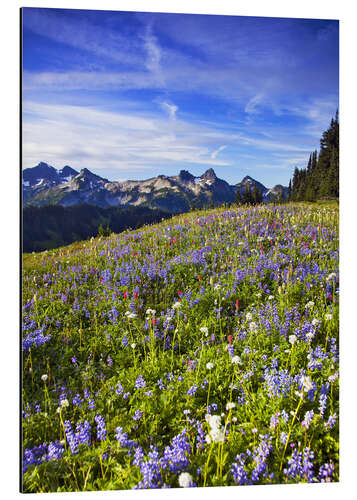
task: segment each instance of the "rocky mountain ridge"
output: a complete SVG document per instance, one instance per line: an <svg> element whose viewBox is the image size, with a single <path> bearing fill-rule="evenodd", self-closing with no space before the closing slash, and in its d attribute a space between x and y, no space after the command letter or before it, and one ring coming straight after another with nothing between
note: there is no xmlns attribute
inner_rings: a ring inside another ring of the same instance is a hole
<svg viewBox="0 0 357 500"><path fill-rule="evenodd" d="M287 196L287 188L279 185L269 189L259 182L248 176L235 185L231 185L218 177L211 167L200 176L195 176L186 170L181 170L177 176L162 175L144 180L109 181L85 168L78 172L67 165L63 169L59 170L41 161L37 166L23 170L23 196L24 206L44 206L52 204L66 206L80 205L84 203L104 207L123 206L127 205L142 206L159 209L174 213L184 212L190 209L235 202L237 189L242 195L246 189L254 189L254 186L262 192L264 202L276 201L281 196L284 200Z"/></svg>

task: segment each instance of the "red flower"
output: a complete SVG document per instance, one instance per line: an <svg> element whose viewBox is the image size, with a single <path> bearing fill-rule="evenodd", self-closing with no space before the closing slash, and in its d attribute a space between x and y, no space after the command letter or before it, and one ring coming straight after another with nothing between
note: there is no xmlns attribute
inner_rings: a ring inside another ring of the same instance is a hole
<svg viewBox="0 0 357 500"><path fill-rule="evenodd" d="M239 300L237 299L235 303L235 307L238 312L239 306Z"/></svg>
<svg viewBox="0 0 357 500"><path fill-rule="evenodd" d="M232 341L233 338L231 334L229 335L228 336L228 341L231 345Z"/></svg>
<svg viewBox="0 0 357 500"><path fill-rule="evenodd" d="M123 295L125 300L126 298L127 300L128 294L128 293L126 290Z"/></svg>
<svg viewBox="0 0 357 500"><path fill-rule="evenodd" d="M178 291L178 295L181 296L182 294L182 292L180 291Z"/></svg>

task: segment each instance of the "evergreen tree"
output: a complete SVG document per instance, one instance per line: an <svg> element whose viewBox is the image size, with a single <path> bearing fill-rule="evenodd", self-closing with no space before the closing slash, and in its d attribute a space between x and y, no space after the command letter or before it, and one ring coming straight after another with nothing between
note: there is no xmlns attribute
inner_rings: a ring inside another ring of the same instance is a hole
<svg viewBox="0 0 357 500"><path fill-rule="evenodd" d="M289 180L288 191L288 201L291 201L292 197L292 186L291 179Z"/></svg>
<svg viewBox="0 0 357 500"><path fill-rule="evenodd" d="M261 190L255 185L254 186L252 196L252 202L253 204L257 204L262 203L263 199Z"/></svg>
<svg viewBox="0 0 357 500"><path fill-rule="evenodd" d="M306 168L301 169L295 168L293 175L292 184L289 184L289 192L291 192L289 199L296 201L303 201L301 200L313 201L319 198L330 197L339 198L339 125L338 110L334 118L332 118L329 128L322 135L320 142L320 150L318 155L316 150L310 156Z"/></svg>
<svg viewBox="0 0 357 500"><path fill-rule="evenodd" d="M237 205L241 205L243 201L240 191L240 190L241 189L237 188L235 199L235 202Z"/></svg>

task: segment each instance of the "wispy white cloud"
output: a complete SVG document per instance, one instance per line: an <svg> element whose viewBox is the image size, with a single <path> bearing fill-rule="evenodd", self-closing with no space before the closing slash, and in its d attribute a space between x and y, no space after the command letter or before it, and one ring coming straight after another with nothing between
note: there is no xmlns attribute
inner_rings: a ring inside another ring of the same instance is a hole
<svg viewBox="0 0 357 500"><path fill-rule="evenodd" d="M160 86L165 86L165 77L161 67L161 50L157 38L153 35L152 28L152 24L148 24L144 38L144 46L146 50L146 59L145 64L146 68L150 71L154 79L158 82Z"/></svg>
<svg viewBox="0 0 357 500"><path fill-rule="evenodd" d="M217 155L227 147L226 145L223 145L221 146L217 149L211 153L211 159L216 159Z"/></svg>
<svg viewBox="0 0 357 500"><path fill-rule="evenodd" d="M95 171L106 170L116 171L121 179L123 171L142 168L142 165L151 166L187 164L226 166L231 163L217 159L209 153L217 140L210 136L211 130L178 120L172 120L172 127L168 129L167 120L159 116L141 116L133 114L109 112L82 106L53 105L25 102L23 106L24 117L23 126L23 168L32 167L40 161L47 161L56 165L70 164L74 168L80 169L85 166ZM172 108L167 108L172 115L176 111Z"/></svg>
<svg viewBox="0 0 357 500"><path fill-rule="evenodd" d="M56 72L34 72L23 71L23 89L40 91L43 90L58 91L81 90L120 90L157 88L159 86L156 77L146 72L102 72L80 71Z"/></svg>
<svg viewBox="0 0 357 500"><path fill-rule="evenodd" d="M130 38L125 35L123 31L116 29L112 29L109 24L104 25L91 21L90 16L73 12L72 16L58 15L55 9L25 9L23 18L24 22L24 27L46 38L73 48L90 53L100 58L104 58L111 61L124 63L131 66L142 64L145 55L143 45L138 38Z"/></svg>
<svg viewBox="0 0 357 500"><path fill-rule="evenodd" d="M176 118L176 113L178 110L179 109L177 105L171 104L167 102L161 102L161 107L168 113L169 117L171 120L175 120Z"/></svg>
<svg viewBox="0 0 357 500"><path fill-rule="evenodd" d="M262 93L258 93L249 100L245 107L245 113L250 114L255 114L259 113L258 105L260 104L263 98L263 94Z"/></svg>

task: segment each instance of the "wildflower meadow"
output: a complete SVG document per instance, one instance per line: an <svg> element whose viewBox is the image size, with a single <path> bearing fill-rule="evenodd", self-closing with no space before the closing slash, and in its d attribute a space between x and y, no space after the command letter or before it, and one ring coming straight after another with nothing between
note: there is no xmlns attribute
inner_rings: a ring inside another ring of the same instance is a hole
<svg viewBox="0 0 357 500"><path fill-rule="evenodd" d="M335 482L339 480L339 276L338 204L291 203L282 205L235 206L187 213L140 229L84 241L60 249L23 255L22 298L23 313L22 342L22 478L24 492L43 492L195 487L237 485Z"/></svg>

